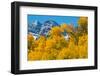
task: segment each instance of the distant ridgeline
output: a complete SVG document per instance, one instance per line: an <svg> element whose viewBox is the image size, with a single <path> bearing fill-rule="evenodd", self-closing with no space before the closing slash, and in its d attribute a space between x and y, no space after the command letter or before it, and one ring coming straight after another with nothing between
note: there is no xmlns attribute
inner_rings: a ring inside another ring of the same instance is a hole
<svg viewBox="0 0 100 76"><path fill-rule="evenodd" d="M36 20L35 22L34 20L32 24L28 24L28 33L32 33L35 38L38 38L40 35L47 36L49 31L51 30L51 28L55 26L59 26L60 25L56 22L52 20L45 21L43 24Z"/></svg>

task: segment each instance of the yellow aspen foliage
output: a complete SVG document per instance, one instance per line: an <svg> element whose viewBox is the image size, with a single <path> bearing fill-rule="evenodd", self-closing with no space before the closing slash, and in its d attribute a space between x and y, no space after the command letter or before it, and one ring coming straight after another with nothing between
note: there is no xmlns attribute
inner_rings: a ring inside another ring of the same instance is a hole
<svg viewBox="0 0 100 76"><path fill-rule="evenodd" d="M78 21L79 26L78 30L79 29L81 33L85 33L83 32L87 33L88 31L88 17L80 17ZM80 29L80 27L81 27L81 28Z"/></svg>
<svg viewBox="0 0 100 76"><path fill-rule="evenodd" d="M78 46L79 48L80 53L79 51L80 55L79 53L80 57L81 58L87 58L88 56L88 50L87 52L88 48L88 35L87 34L82 36L79 38Z"/></svg>
<svg viewBox="0 0 100 76"><path fill-rule="evenodd" d="M52 28L50 32L51 36L52 35L60 36L61 34L61 30L59 26L56 26Z"/></svg>
<svg viewBox="0 0 100 76"><path fill-rule="evenodd" d="M61 31L64 32L68 26L67 24L61 24Z"/></svg>
<svg viewBox="0 0 100 76"><path fill-rule="evenodd" d="M27 35L29 36L27 37L28 39L28 41L33 41L34 39L33 35L31 33Z"/></svg>
<svg viewBox="0 0 100 76"><path fill-rule="evenodd" d="M42 56L42 59L40 60L54 60L55 59L56 61L56 57L58 53L58 50L54 49L48 49L48 51L44 52Z"/></svg>
<svg viewBox="0 0 100 76"><path fill-rule="evenodd" d="M41 59L43 52L39 51L32 51L28 53L28 60L32 61L33 60L41 60Z"/></svg>
<svg viewBox="0 0 100 76"><path fill-rule="evenodd" d="M73 27L66 24L62 24L61 26L57 26L53 27L52 28L49 32L49 35L51 36L46 37L41 35L38 39L35 40L32 34L28 34L28 59L29 61L36 60L54 60L73 59L88 58L88 34L84 32L80 35L79 35L74 32L73 31L74 29ZM63 31L69 32L73 32L74 33L68 33L70 35L69 40L66 40L62 34L62 32L65 32ZM77 40L77 44L75 43Z"/></svg>
<svg viewBox="0 0 100 76"><path fill-rule="evenodd" d="M44 48L46 43L46 39L45 36L40 36L38 40L36 40L36 42L34 43L36 43L38 47L43 48Z"/></svg>
<svg viewBox="0 0 100 76"><path fill-rule="evenodd" d="M73 32L74 27L72 25L68 25L64 23L65 24L61 24L61 28L62 32L66 31L67 32Z"/></svg>
<svg viewBox="0 0 100 76"><path fill-rule="evenodd" d="M87 26L88 24L88 17L80 17L78 21L78 24L81 26Z"/></svg>
<svg viewBox="0 0 100 76"><path fill-rule="evenodd" d="M48 49L52 48L56 43L57 42L51 39L47 39L49 40L46 40L46 47L44 48Z"/></svg>
<svg viewBox="0 0 100 76"><path fill-rule="evenodd" d="M67 53L68 55L68 50L65 48L64 48L58 53L57 58L58 59L65 59L66 57L67 55L68 57Z"/></svg>
<svg viewBox="0 0 100 76"><path fill-rule="evenodd" d="M27 35L29 36L27 37L28 41L28 49L32 49L32 45L34 41L34 38L32 34L31 33Z"/></svg>

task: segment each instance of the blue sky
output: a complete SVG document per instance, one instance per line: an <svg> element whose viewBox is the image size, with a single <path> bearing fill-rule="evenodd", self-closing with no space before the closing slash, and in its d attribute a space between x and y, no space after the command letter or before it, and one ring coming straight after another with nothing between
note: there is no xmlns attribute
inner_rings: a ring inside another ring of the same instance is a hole
<svg viewBox="0 0 100 76"><path fill-rule="evenodd" d="M58 23L59 24L65 23L68 24L73 24L74 26L78 26L77 22L79 18L80 17L74 16L57 16L53 15L55 16L51 15L37 15L31 14L33 15L29 15L27 16L28 22L28 24L30 24L34 21L37 20L41 23L43 23L48 20L52 20Z"/></svg>

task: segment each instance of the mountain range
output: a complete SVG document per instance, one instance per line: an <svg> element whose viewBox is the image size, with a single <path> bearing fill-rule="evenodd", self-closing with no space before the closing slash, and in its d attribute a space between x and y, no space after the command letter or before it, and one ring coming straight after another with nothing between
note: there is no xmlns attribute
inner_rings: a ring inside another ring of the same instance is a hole
<svg viewBox="0 0 100 76"><path fill-rule="evenodd" d="M47 35L49 30L52 30L50 29L54 26L58 26L60 25L56 22L52 20L48 20L43 23L41 23L37 20L34 21L30 24L28 24L28 33L32 33L34 35L32 36L38 37L40 35Z"/></svg>

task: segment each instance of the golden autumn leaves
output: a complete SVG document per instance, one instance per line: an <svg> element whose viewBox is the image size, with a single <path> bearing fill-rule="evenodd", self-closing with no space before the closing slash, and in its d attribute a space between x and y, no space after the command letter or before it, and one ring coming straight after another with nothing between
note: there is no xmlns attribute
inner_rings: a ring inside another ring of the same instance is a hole
<svg viewBox="0 0 100 76"><path fill-rule="evenodd" d="M33 36L31 35L33 34L28 34L28 60L32 61L33 60L52 60L67 59L74 59L87 58L88 56L88 40L87 25L88 25L87 22L87 17L80 17L80 19L78 21L79 26L76 28L73 27L73 25L61 24L63 25L52 27L52 28L49 32L48 37L42 36L42 35L37 39L35 40ZM61 34L65 32L67 32L67 33L69 36L67 40L65 38L63 34Z"/></svg>

